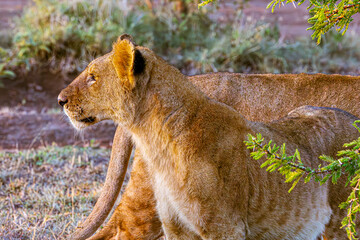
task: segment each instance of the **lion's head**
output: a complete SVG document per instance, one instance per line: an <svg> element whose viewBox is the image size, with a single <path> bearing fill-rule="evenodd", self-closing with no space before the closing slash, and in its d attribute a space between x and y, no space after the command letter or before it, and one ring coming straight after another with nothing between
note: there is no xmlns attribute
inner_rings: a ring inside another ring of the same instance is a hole
<svg viewBox="0 0 360 240"><path fill-rule="evenodd" d="M63 108L75 128L81 129L94 124L103 120L110 119L125 126L134 121L136 110L139 103L146 89L146 84L149 80L150 72L156 59L155 55L148 49L141 47L135 45L130 36L125 34L119 37L117 41L113 46L113 50L109 53L92 61L87 67L69 86L62 90L58 97L58 102ZM101 201L94 208L92 213L83 224L81 228L72 235L70 239L85 239L90 236L101 224L105 219L114 203L119 192L120 188L115 188L110 184L105 184L104 189L110 189L111 194L106 191L102 192L100 197ZM120 144L124 149L120 155L116 164L110 163L108 173L111 179L116 179L116 182L122 182L125 175L132 148L132 143L130 138L127 134L123 134L119 137L114 139L114 143Z"/></svg>
<svg viewBox="0 0 360 240"><path fill-rule="evenodd" d="M80 75L66 88L59 94L58 99L59 104L63 107L66 114L70 119L75 128L82 129L103 120L110 119L116 122L125 124L132 121L135 115L135 109L140 95L143 90L144 83L148 80L145 68L149 68L151 64L146 61L139 49L132 41L130 35L121 35L113 46L113 51L92 61Z"/></svg>

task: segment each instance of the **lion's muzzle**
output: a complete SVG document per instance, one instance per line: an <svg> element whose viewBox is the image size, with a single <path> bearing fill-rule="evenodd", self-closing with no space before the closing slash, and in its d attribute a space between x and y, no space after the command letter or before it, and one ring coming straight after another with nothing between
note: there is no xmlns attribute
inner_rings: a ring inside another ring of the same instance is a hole
<svg viewBox="0 0 360 240"><path fill-rule="evenodd" d="M58 104L62 107L64 107L65 104L68 103L68 99L64 96L61 95L63 94L59 94L58 99Z"/></svg>

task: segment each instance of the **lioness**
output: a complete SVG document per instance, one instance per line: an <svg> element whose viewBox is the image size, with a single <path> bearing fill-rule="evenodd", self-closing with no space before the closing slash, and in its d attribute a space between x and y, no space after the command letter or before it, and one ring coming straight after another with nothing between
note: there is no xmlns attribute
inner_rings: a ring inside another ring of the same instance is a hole
<svg viewBox="0 0 360 240"><path fill-rule="evenodd" d="M262 132L266 136L279 142L293 142L287 146L291 151L297 146L305 157L309 165L318 164L317 157L320 153L333 154L339 142L355 136L357 131L348 126L356 118L337 110L329 109L302 108L290 114L288 118L267 125L249 122L230 108L208 99L199 91L177 70L167 64L147 49L134 46L129 40L119 40L110 54L96 60L66 89L60 94L59 99L69 117L76 127L81 128L107 118L112 119L128 129L145 159L147 166L155 176L150 176L154 187L160 214L166 234L170 237L199 238L212 238L257 239L260 235L270 239L315 239L322 231L331 213L327 196L327 189L316 184L301 185L290 195L286 194L289 186L283 182L281 176L267 173L258 169L258 165L251 162L242 142L247 132ZM260 200L268 200L273 182L278 182L276 204L268 210L258 205ZM283 207L281 203L295 203L302 208L296 213ZM292 213L296 214L279 222L278 217L282 212L287 215ZM303 127L306 134L296 137L293 133ZM329 143L317 145L323 137L330 137ZM263 216L265 221L273 222L279 226L273 227L263 222ZM318 132L310 131L309 127L319 126ZM106 101L109 97L115 102L112 106ZM324 132L325 125L335 128ZM317 135L310 139L310 133ZM194 140L197 144L188 144ZM340 129L343 124L346 129ZM339 140L333 142L333 137ZM104 73L104 69L111 69ZM119 86L117 90L112 86Z"/></svg>
<svg viewBox="0 0 360 240"><path fill-rule="evenodd" d="M313 74L246 74L214 73L187 77L189 80L210 97L227 104L239 111L251 120L269 121L286 115L289 111L305 104L310 105L339 107L360 116L359 110L354 103L358 102L360 97L360 78L352 76ZM119 205L107 226L90 239L110 239L119 235L121 239L156 239L162 235L161 223L156 213L152 189L145 166L139 154L135 154L131 178ZM93 211L77 235L82 236L86 231L88 236L92 234L104 220L114 203L121 186L116 179L119 172L113 171L111 165L121 166L124 159L120 157L119 153L130 153L129 144L130 140L123 136L124 133L119 125L114 138L113 149L107 179L101 195ZM341 224L342 215L335 221L333 216L332 221L326 229L326 236L331 239L340 234L345 234L344 230L338 228ZM348 192L344 191L340 193L335 190L334 198L340 198L345 202ZM339 211L336 207L336 200L333 207L334 211ZM120 162L115 164L116 160Z"/></svg>

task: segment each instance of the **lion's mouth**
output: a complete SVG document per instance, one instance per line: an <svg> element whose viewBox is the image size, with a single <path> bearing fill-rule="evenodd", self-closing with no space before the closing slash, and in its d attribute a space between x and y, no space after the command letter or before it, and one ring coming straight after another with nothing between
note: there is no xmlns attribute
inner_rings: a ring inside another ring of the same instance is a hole
<svg viewBox="0 0 360 240"><path fill-rule="evenodd" d="M95 122L95 117L88 117L86 118L85 118L81 120L80 121L80 122L87 123L91 123Z"/></svg>

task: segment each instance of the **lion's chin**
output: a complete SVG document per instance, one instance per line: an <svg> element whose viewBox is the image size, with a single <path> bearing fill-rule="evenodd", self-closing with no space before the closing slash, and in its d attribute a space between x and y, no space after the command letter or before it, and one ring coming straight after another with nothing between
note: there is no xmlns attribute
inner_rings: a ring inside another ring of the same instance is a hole
<svg viewBox="0 0 360 240"><path fill-rule="evenodd" d="M81 118L80 122L85 123L95 123L96 118L94 117L87 117L82 119Z"/></svg>
<svg viewBox="0 0 360 240"><path fill-rule="evenodd" d="M96 119L94 118L90 120L85 120L83 119L79 121L80 120L76 120L72 118L70 118L70 120L74 128L78 129L76 130L81 130L87 127L95 124L96 123L97 123Z"/></svg>
<svg viewBox="0 0 360 240"><path fill-rule="evenodd" d="M96 117L91 116L85 117L80 117L75 115L71 112L66 109L64 109L64 112L65 114L69 119L74 128L78 130L81 130L89 126L96 124L100 120Z"/></svg>

